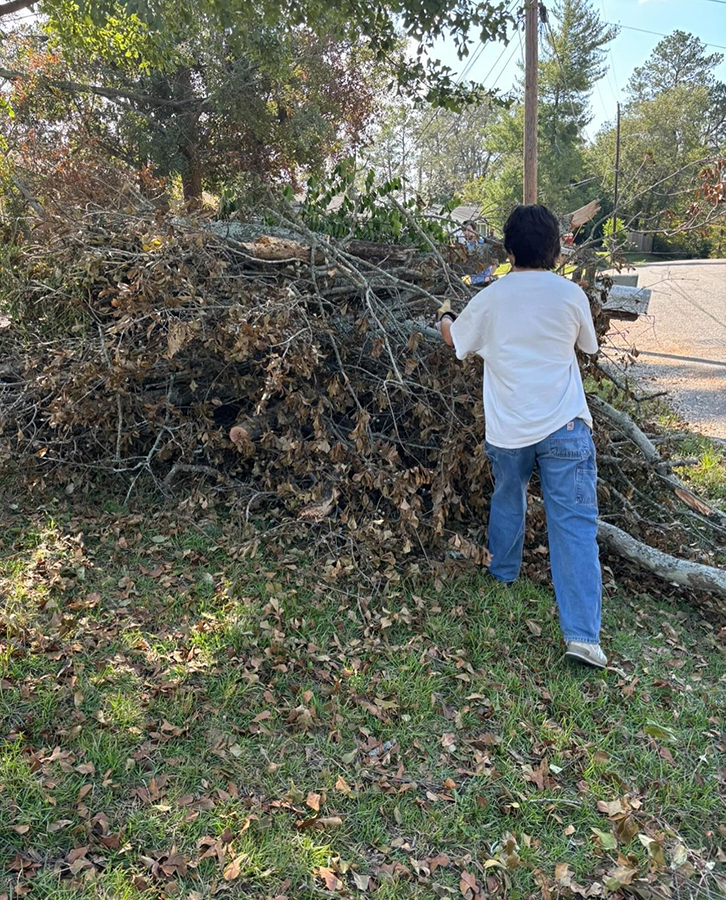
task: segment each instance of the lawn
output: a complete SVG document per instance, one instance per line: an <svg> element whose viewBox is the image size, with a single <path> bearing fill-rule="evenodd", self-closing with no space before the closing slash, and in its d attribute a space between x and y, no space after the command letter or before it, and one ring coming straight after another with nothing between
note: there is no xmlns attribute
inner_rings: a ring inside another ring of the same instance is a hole
<svg viewBox="0 0 726 900"><path fill-rule="evenodd" d="M377 898L618 896L623 885L644 898L676 879L716 893L724 888L724 722L726 659L718 628L698 620L687 607L621 593L606 570L605 644L613 659L607 672L582 671L563 662L552 592L523 580L510 589L478 576L370 591L363 581L329 586L296 548L248 541L235 521L220 513L126 512L109 502L85 508L65 498L40 511L6 507L0 554L3 640L0 658L0 895L38 898L237 897L255 898L367 896Z"/></svg>

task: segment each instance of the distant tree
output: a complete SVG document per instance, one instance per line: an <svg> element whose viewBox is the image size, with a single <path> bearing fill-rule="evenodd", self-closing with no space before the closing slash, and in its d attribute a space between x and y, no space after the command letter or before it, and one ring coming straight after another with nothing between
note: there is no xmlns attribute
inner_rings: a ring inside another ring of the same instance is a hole
<svg viewBox="0 0 726 900"><path fill-rule="evenodd" d="M361 152L362 168L373 167L382 179L390 179L397 175L404 179L402 192L405 196L414 190L425 203L443 204L459 193L468 182L484 176L488 172L492 154L485 146L485 137L494 117L494 104L487 102L467 105L459 114L443 109L418 108L410 103L400 101L388 106L372 136L371 144Z"/></svg>
<svg viewBox="0 0 726 900"><path fill-rule="evenodd" d="M726 134L726 86L717 81L714 70L724 58L719 54L707 54L705 45L694 36L677 31L660 42L644 65L636 69L628 85L630 99L624 108L621 123L621 146L619 214L630 227L672 235L680 231L696 231L722 214L723 204L704 193L702 173L724 149ZM606 195L614 189L615 130L611 122L598 134L588 155L590 163L602 180ZM705 247L708 243L696 236L692 242L693 247Z"/></svg>
<svg viewBox="0 0 726 900"><path fill-rule="evenodd" d="M487 177L494 154L486 145L486 138L494 119L494 104L486 102L469 105L459 113L444 111L432 119L426 116L416 137L417 155L417 167L415 182L420 192L432 203L444 203L456 194L460 194L467 183Z"/></svg>
<svg viewBox="0 0 726 900"><path fill-rule="evenodd" d="M643 66L635 68L627 86L628 92L632 101L638 102L650 100L667 91L685 85L696 85L710 89L717 85L714 70L724 59L723 53L706 54L706 45L697 37L677 29L658 43L649 58Z"/></svg>

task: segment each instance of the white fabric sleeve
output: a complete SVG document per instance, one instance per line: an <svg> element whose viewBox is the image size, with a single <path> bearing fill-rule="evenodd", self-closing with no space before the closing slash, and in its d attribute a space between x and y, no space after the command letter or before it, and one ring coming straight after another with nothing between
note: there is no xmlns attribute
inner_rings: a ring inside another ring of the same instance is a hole
<svg viewBox="0 0 726 900"><path fill-rule="evenodd" d="M487 305L485 299L486 289L481 291L471 299L463 311L451 325L451 334L457 358L462 360L470 353L476 353L484 357L487 333L486 321L487 317Z"/></svg>
<svg viewBox="0 0 726 900"><path fill-rule="evenodd" d="M580 326L576 344L579 349L585 353L590 354L596 354L599 349L596 333L587 295L580 288L580 294L578 308L580 315Z"/></svg>

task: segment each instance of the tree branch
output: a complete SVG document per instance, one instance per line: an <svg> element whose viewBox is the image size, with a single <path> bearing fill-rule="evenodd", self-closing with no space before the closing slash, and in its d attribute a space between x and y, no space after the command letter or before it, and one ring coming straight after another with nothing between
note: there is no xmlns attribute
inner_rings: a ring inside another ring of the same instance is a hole
<svg viewBox="0 0 726 900"><path fill-rule="evenodd" d="M72 93L89 93L115 101L124 99L145 105L187 111L192 105L203 105L207 103L207 98L192 98L184 100L174 100L152 96L121 88L111 88L100 85L88 85L62 79L54 79L44 76L32 75L16 70L11 70L0 67L0 77L10 81L36 81L48 87Z"/></svg>
<svg viewBox="0 0 726 900"><path fill-rule="evenodd" d="M31 7L35 5L39 0L10 0L10 2L0 4L0 18Z"/></svg>
<svg viewBox="0 0 726 900"><path fill-rule="evenodd" d="M721 569L677 558L647 545L611 524L599 520L598 527L598 541L610 551L630 561L667 581L695 590L704 591L714 598L726 599L726 571Z"/></svg>

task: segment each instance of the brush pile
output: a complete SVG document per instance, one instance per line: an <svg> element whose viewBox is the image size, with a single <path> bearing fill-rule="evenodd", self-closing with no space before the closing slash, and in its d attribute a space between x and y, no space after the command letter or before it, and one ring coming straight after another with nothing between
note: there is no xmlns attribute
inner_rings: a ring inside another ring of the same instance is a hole
<svg viewBox="0 0 726 900"><path fill-rule="evenodd" d="M167 496L191 483L206 498L227 496L247 521L253 516L304 540L326 576L412 572L462 559L486 564L485 523L492 478L482 449L481 361L458 362L430 326L436 309L445 298L458 310L474 292L460 278L503 258L499 246L487 245L473 258L460 247L414 249L356 241L336 242L309 231L289 213L279 215L281 228L230 233L205 221L179 221L155 212L95 211L42 220L5 274L10 316L0 333L3 452L21 463L30 480L62 482L69 493L91 483L100 473L122 479L130 497L138 483L152 481ZM713 592L708 573L714 573L723 519L682 487L647 436L627 416L596 400L597 439L603 463L600 494L605 544L616 553L621 534L686 560L706 582L682 581L684 589ZM531 575L545 570L543 518L535 485L527 553ZM591 306L601 340L609 327L601 292L590 289Z"/></svg>

